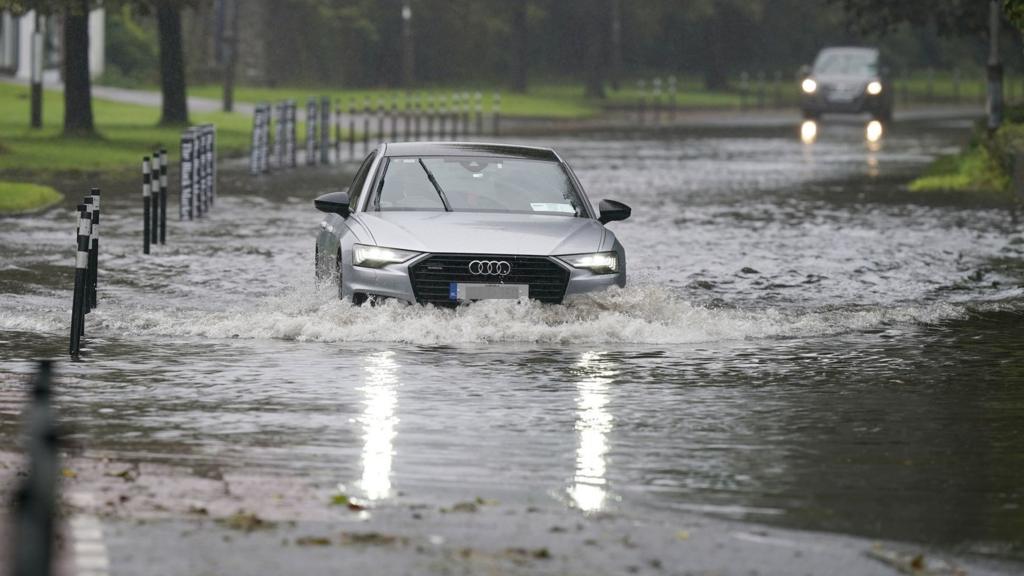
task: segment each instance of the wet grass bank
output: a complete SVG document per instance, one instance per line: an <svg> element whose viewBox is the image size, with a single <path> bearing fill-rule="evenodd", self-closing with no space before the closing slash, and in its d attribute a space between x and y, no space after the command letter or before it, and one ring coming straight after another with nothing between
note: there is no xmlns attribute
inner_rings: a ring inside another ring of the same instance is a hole
<svg viewBox="0 0 1024 576"><path fill-rule="evenodd" d="M54 205L62 201L64 196L52 187L34 184L19 182L0 181L0 216L13 215L38 211Z"/></svg>

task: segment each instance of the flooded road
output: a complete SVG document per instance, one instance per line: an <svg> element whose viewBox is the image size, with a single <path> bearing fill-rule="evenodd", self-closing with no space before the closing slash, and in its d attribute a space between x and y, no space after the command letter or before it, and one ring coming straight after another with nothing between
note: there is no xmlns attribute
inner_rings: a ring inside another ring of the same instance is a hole
<svg viewBox="0 0 1024 576"><path fill-rule="evenodd" d="M145 258L136 242L140 208L134 195L115 191L104 198L100 308L88 316L85 360L60 366L59 409L88 456L187 466L299 475L382 506L479 498L552 510L634 514L671 520L696 514L766 525L912 543L1002 559L1024 559L1024 228L1004 209L927 204L900 187L935 156L956 149L970 124L896 126L879 145L866 145L862 125L823 125L814 144L803 144L795 129L532 141L555 147L576 171L592 199L615 198L634 207L631 220L610 224L628 251L629 287L576 299L563 306L488 301L452 311L396 304L355 308L312 286L314 234L320 220L310 203L316 194L348 186L345 170L282 174L258 180L225 169L218 204L205 222L170 224L170 245ZM0 439L14 441L29 358L64 354L70 310L73 217L68 205L37 217L0 220Z"/></svg>

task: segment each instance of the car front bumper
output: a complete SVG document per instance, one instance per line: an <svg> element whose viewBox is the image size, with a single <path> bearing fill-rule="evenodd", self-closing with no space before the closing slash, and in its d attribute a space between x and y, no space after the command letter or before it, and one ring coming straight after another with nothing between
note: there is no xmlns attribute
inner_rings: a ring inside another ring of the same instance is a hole
<svg viewBox="0 0 1024 576"><path fill-rule="evenodd" d="M406 263L389 265L378 269L359 267L347 265L343 273L342 297L349 298L356 294L397 299L412 303L419 302L424 303L428 301L414 289L410 268L430 257L432 254L423 254ZM626 283L625 258L621 252L619 258L621 270L612 274L597 274L585 269L573 268L554 257L533 257L546 259L568 272L568 278L562 298L558 302L570 296L605 290L615 286L624 287ZM434 300L430 302L440 305L458 305L460 301L452 300L441 302ZM479 283L502 283L501 279L484 279ZM459 280L453 277L452 282Z"/></svg>

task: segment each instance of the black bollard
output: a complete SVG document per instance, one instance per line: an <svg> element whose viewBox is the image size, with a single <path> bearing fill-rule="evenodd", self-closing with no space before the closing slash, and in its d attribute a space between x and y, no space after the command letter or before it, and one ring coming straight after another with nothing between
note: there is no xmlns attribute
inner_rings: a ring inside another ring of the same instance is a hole
<svg viewBox="0 0 1024 576"><path fill-rule="evenodd" d="M646 110L646 84L644 80L639 80L637 83L637 87L639 95L637 110L637 124L642 126L645 122Z"/></svg>
<svg viewBox="0 0 1024 576"><path fill-rule="evenodd" d="M331 111L331 103L329 97L321 97L319 110L320 112L320 130L319 153L320 154L319 163L327 166L330 162L329 158L330 152L330 141L331 121L330 117Z"/></svg>
<svg viewBox="0 0 1024 576"><path fill-rule="evenodd" d="M318 112L317 108L318 102L316 98L311 97L307 99L306 112L306 140L305 144L306 152L306 166L314 166L318 160L316 147L317 143L317 122Z"/></svg>
<svg viewBox="0 0 1024 576"><path fill-rule="evenodd" d="M475 120L475 133L478 137L483 134L483 117L482 96L481 92L477 91L474 96Z"/></svg>
<svg viewBox="0 0 1024 576"><path fill-rule="evenodd" d="M450 130L450 140L457 140L459 136L459 125L460 113L459 109L460 103L460 97L458 93L454 93L451 95Z"/></svg>
<svg viewBox="0 0 1024 576"><path fill-rule="evenodd" d="M495 93L492 100L493 116L493 134L495 137L500 136L501 106L501 97L500 93Z"/></svg>
<svg viewBox="0 0 1024 576"><path fill-rule="evenodd" d="M89 303L91 308L96 308L98 304L97 288L98 286L98 265L99 243L100 205L100 199L101 193L99 188L91 188L90 195L93 199L93 216L91 228L92 237L92 241L90 253L90 260L88 264L91 299Z"/></svg>
<svg viewBox="0 0 1024 576"><path fill-rule="evenodd" d="M40 361L37 373L31 381L31 399L25 411L24 418L28 471L15 490L12 521L13 546L11 550L10 575L15 576L48 576L53 573L54 546L56 534L54 529L58 496L58 433L53 412L51 397L52 363L48 361Z"/></svg>
<svg viewBox="0 0 1024 576"><path fill-rule="evenodd" d="M398 98L396 94L392 96L390 111L390 139L393 143L398 140Z"/></svg>
<svg viewBox="0 0 1024 576"><path fill-rule="evenodd" d="M83 314L89 314L91 311L91 275L90 270L92 262L92 243L94 236L94 231L92 225L94 218L94 213L93 198L91 195L83 198L82 202L85 207L85 217L89 222L89 233L86 246L88 254L87 267L87 272L85 280L83 304Z"/></svg>
<svg viewBox="0 0 1024 576"><path fill-rule="evenodd" d="M142 171L143 169L143 185L142 189L143 203L143 218L144 224L143 237L144 237L143 254L150 254L150 212L151 208L150 204L151 194L151 175L150 160L147 155L143 160Z"/></svg>
<svg viewBox="0 0 1024 576"><path fill-rule="evenodd" d="M153 181L151 195L151 245L155 245L159 244L159 150L153 152L152 159L152 177Z"/></svg>
<svg viewBox="0 0 1024 576"><path fill-rule="evenodd" d="M447 132L446 128L448 111L447 113L447 99L444 95L440 97L438 114L439 118L438 140L445 140Z"/></svg>
<svg viewBox="0 0 1024 576"><path fill-rule="evenodd" d="M335 102L334 116L335 130L334 150L335 156L335 163L341 163L342 129L341 104L340 99Z"/></svg>
<svg viewBox="0 0 1024 576"><path fill-rule="evenodd" d="M349 156L351 159L355 159L355 126L356 102L354 98L350 100L349 111L348 138Z"/></svg>
<svg viewBox="0 0 1024 576"><path fill-rule="evenodd" d="M419 141L421 138L421 118L422 114L421 99L421 94L418 93L414 95L414 116L413 137L415 141Z"/></svg>
<svg viewBox="0 0 1024 576"><path fill-rule="evenodd" d="M463 91L461 100L462 104L462 133L464 137L468 136L471 132L470 125L471 108L472 106L470 93Z"/></svg>
<svg viewBox="0 0 1024 576"><path fill-rule="evenodd" d="M295 169L298 165L297 160L297 104L294 100L288 101L288 129L286 135L288 140L286 153L288 157L289 166Z"/></svg>
<svg viewBox="0 0 1024 576"><path fill-rule="evenodd" d="M77 245L75 267L75 272L69 352L71 356L78 356L80 349L80 342L84 329L84 306L85 284L88 271L88 245L91 228L91 220L87 220L85 203L77 206L79 215L77 233Z"/></svg>
<svg viewBox="0 0 1024 576"><path fill-rule="evenodd" d="M159 153L160 181L159 198L159 244L166 245L167 200L168 192L167 165L167 152L165 148L160 148Z"/></svg>
<svg viewBox="0 0 1024 576"><path fill-rule="evenodd" d="M410 93L406 92L403 97L403 103L401 117L402 115L403 140L407 142L411 140L411 108Z"/></svg>
<svg viewBox="0 0 1024 576"><path fill-rule="evenodd" d="M382 142L385 137L385 105L382 97L378 96L377 101L377 107L376 111L377 115L377 139L378 143Z"/></svg>
<svg viewBox="0 0 1024 576"><path fill-rule="evenodd" d="M430 141L434 139L435 104L434 94L429 94L427 103L426 136L426 140Z"/></svg>
<svg viewBox="0 0 1024 576"><path fill-rule="evenodd" d="M370 116L371 110L369 97L364 97L363 108L363 154L365 155L369 154L370 142Z"/></svg>

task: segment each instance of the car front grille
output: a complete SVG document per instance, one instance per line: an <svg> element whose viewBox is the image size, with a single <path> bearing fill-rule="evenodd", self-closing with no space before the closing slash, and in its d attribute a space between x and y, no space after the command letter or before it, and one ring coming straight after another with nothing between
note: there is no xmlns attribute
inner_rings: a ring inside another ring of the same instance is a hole
<svg viewBox="0 0 1024 576"><path fill-rule="evenodd" d="M451 283L483 283L528 284L530 298L549 303L560 303L563 299L569 279L569 272L547 257L503 255L434 254L410 266L410 278L417 302L451 306L458 303L449 298ZM469 270L469 264L475 260L488 261L504 261L510 264L511 272L505 276L489 275L474 275Z"/></svg>

